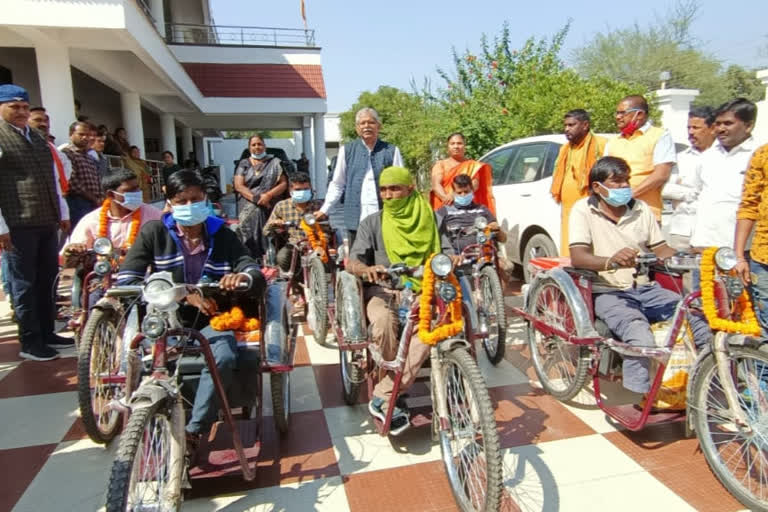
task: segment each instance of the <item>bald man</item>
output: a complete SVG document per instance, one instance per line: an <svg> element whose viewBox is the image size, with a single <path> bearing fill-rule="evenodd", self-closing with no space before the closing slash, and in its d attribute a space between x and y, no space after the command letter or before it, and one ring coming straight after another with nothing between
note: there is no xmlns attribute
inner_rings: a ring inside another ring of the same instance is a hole
<svg viewBox="0 0 768 512"><path fill-rule="evenodd" d="M657 220L661 221L662 201L661 192L671 173L672 168L676 161L676 153L674 143L668 130L653 126L648 117L648 103L643 96L632 95L624 98L619 102L615 114L615 119L620 135L608 141L605 150L605 155L623 158L630 166L630 184L634 198L642 200L650 206Z"/></svg>

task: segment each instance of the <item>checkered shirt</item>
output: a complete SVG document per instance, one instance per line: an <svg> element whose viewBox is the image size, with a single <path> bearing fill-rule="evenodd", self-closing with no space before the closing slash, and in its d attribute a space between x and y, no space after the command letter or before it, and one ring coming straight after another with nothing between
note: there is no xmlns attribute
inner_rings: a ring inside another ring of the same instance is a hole
<svg viewBox="0 0 768 512"><path fill-rule="evenodd" d="M72 162L72 173L69 182L69 194L86 197L84 193L89 193L98 198L102 197L99 169L98 165L87 153L79 152L75 146L70 144L62 150Z"/></svg>
<svg viewBox="0 0 768 512"><path fill-rule="evenodd" d="M278 202L274 208L264 228L263 232L265 236L269 235L272 227L276 221L300 223L303 215L317 211L322 205L322 201L316 200L310 200L304 212L299 211L292 199L290 198ZM291 227L288 231L288 242L294 244L298 242L304 237L301 229Z"/></svg>

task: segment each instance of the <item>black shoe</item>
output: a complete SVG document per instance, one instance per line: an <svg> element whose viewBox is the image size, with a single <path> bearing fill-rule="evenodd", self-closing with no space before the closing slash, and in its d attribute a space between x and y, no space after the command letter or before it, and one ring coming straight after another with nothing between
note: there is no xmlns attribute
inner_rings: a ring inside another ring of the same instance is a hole
<svg viewBox="0 0 768 512"><path fill-rule="evenodd" d="M30 360L39 361L47 361L56 359L59 357L59 353L54 349L49 346L43 345L38 345L22 349L19 354L19 357Z"/></svg>
<svg viewBox="0 0 768 512"><path fill-rule="evenodd" d="M58 349L64 349L74 347L75 343L73 338L68 338L64 337L54 334L48 341L47 346Z"/></svg>

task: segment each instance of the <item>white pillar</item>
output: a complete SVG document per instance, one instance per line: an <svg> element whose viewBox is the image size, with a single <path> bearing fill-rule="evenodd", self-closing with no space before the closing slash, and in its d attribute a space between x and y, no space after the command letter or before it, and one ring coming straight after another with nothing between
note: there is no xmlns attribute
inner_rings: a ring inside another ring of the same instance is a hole
<svg viewBox="0 0 768 512"><path fill-rule="evenodd" d="M151 14L154 19L156 28L164 40L166 36L166 29L165 24L163 0L150 0L149 5Z"/></svg>
<svg viewBox="0 0 768 512"><path fill-rule="evenodd" d="M38 74L42 105L46 110L51 119L50 131L56 138L57 145L68 141L69 131L69 125L75 121L74 97L68 48L63 46L44 44L35 47Z"/></svg>
<svg viewBox="0 0 768 512"><path fill-rule="evenodd" d="M178 162L181 165L183 165L184 161L190 157L190 153L194 151L193 139L192 130L190 127L184 126L182 132L182 154L177 156Z"/></svg>
<svg viewBox="0 0 768 512"><path fill-rule="evenodd" d="M311 122L312 120L310 116L304 116L302 124L302 151L307 157L310 161L310 168L312 168L313 155L312 150L312 141Z"/></svg>
<svg viewBox="0 0 768 512"><path fill-rule="evenodd" d="M324 198L326 193L327 177L326 155L325 144L324 116L323 113L316 113L314 116L313 128L314 138L314 153L312 174L315 191L318 198Z"/></svg>
<svg viewBox="0 0 768 512"><path fill-rule="evenodd" d="M661 123L663 127L669 130L675 143L679 143L688 144L688 135L687 131L688 115L691 103L699 94L699 90L687 89L663 89L655 91L657 103L662 115Z"/></svg>
<svg viewBox="0 0 768 512"><path fill-rule="evenodd" d="M768 143L768 69L764 69L756 72L757 77L766 88L766 97L761 101L757 102L757 108L758 106L756 123L752 134L758 144L763 144Z"/></svg>
<svg viewBox="0 0 768 512"><path fill-rule="evenodd" d="M140 99L138 93L132 92L122 92L120 95L123 124L129 143L138 147L142 158L146 158L144 143L144 134L142 120Z"/></svg>
<svg viewBox="0 0 768 512"><path fill-rule="evenodd" d="M161 152L166 151L171 151L173 154L175 159L179 160L179 156L177 152L176 141L176 134L174 121L174 117L169 114L162 114L160 117L161 125L162 143Z"/></svg>

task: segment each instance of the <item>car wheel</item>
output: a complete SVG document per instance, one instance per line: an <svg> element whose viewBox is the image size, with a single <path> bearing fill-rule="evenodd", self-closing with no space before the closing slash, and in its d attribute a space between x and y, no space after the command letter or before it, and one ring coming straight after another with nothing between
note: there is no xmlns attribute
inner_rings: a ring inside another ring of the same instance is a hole
<svg viewBox="0 0 768 512"><path fill-rule="evenodd" d="M529 263L531 259L539 257L557 257L558 253L557 249L553 241L545 234L538 233L531 237L526 244L523 253L522 261L524 282L528 283L531 279L529 267Z"/></svg>

